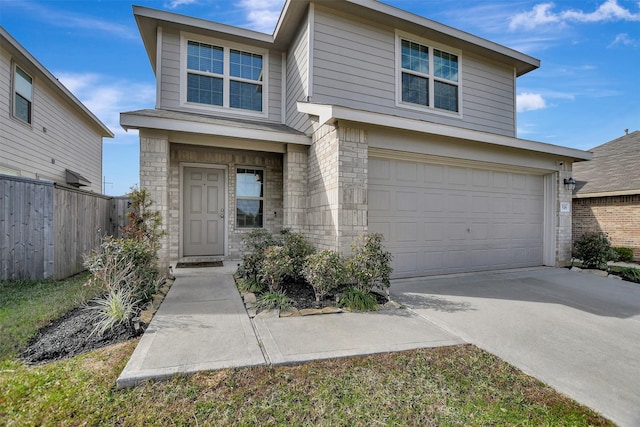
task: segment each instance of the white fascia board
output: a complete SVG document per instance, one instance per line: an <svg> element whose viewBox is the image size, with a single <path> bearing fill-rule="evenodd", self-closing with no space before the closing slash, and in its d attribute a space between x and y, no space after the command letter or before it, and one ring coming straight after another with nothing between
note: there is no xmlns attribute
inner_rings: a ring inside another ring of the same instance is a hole
<svg viewBox="0 0 640 427"><path fill-rule="evenodd" d="M220 125L216 124L197 122L189 122L166 118L142 116L134 114L120 113L120 124L125 130L134 129L157 129L169 131L221 136L224 137L250 139L262 141L306 145L311 145L311 138L305 135L300 135L284 132L272 131L261 129L254 129L237 126Z"/></svg>
<svg viewBox="0 0 640 427"><path fill-rule="evenodd" d="M318 117L321 124L342 120L413 131L497 145L507 147L527 150L571 158L577 160L591 160L593 154L586 151L539 142L500 135L418 120L359 110L338 106L298 102L297 107L300 112Z"/></svg>

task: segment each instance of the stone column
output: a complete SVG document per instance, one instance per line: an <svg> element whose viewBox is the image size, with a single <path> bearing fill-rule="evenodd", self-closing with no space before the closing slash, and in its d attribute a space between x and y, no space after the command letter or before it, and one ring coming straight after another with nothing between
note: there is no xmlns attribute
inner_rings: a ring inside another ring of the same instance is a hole
<svg viewBox="0 0 640 427"><path fill-rule="evenodd" d="M169 175L169 147L168 136L166 132L158 132L147 130L140 130L140 188L148 190L153 201L153 208L161 213L162 217L162 229L166 234L160 239L160 247L158 251L159 263L159 267L162 273L167 273L170 261L169 246L170 239L169 230L169 205L168 201Z"/></svg>
<svg viewBox="0 0 640 427"><path fill-rule="evenodd" d="M305 233L305 219L307 203L308 151L308 147L294 144L287 144L287 152L284 156L283 175L283 227L288 228L295 232Z"/></svg>
<svg viewBox="0 0 640 427"><path fill-rule="evenodd" d="M573 209L572 202L572 191L568 190L564 183L564 179L569 179L572 175L572 163L565 161L558 174L557 193L558 194L557 207L558 218L556 236L556 266L561 267L571 265L572 241L572 213ZM569 212L562 212L561 205L568 203L569 208Z"/></svg>

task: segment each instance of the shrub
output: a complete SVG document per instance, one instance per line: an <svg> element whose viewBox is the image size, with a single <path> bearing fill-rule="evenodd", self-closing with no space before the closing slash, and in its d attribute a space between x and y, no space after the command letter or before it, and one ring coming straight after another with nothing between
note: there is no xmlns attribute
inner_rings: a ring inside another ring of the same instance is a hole
<svg viewBox="0 0 640 427"><path fill-rule="evenodd" d="M390 276L392 269L390 265L392 257L390 253L384 250L382 234L376 233L360 235L352 244L353 256L348 262L348 270L356 285L363 290L368 292L374 287L378 287L382 289L387 289L390 285Z"/></svg>
<svg viewBox="0 0 640 427"><path fill-rule="evenodd" d="M616 253L619 261L626 262L631 262L633 259L633 249L625 247L612 247L611 249Z"/></svg>
<svg viewBox="0 0 640 427"><path fill-rule="evenodd" d="M286 253L285 248L281 246L271 246L264 251L261 264L261 281L267 285L270 291L275 291L279 289L286 277L290 277L293 273L293 261Z"/></svg>
<svg viewBox="0 0 640 427"><path fill-rule="evenodd" d="M606 264L610 256L611 249L609 241L607 237L604 233L585 233L574 243L576 256L578 258L582 261L584 268L597 268L606 267Z"/></svg>
<svg viewBox="0 0 640 427"><path fill-rule="evenodd" d="M376 309L377 305L377 301L373 295L366 291L358 287L349 287L344 292L338 303L339 307L347 307L351 310L356 311L371 311Z"/></svg>
<svg viewBox="0 0 640 427"><path fill-rule="evenodd" d="M147 189L138 189L132 186L131 191L128 195L131 203L131 211L127 214L129 221L127 225L121 229L121 234L124 239L131 239L147 243L154 252L158 248L160 239L165 233L161 230L162 224L162 217L160 212L151 209L153 202Z"/></svg>
<svg viewBox="0 0 640 427"><path fill-rule="evenodd" d="M326 295L337 288L340 284L344 283L346 276L346 263L342 256L336 252L327 250L306 256L305 264L302 270L304 276L309 284L313 287L316 299L316 301L320 301Z"/></svg>
<svg viewBox="0 0 640 427"><path fill-rule="evenodd" d="M272 246L279 246L281 242L270 233L263 229L255 229L248 233L243 239L244 249L241 265L236 272L236 277L243 278L249 278L259 280L262 272L262 267L263 255L266 249Z"/></svg>
<svg viewBox="0 0 640 427"><path fill-rule="evenodd" d="M292 306L293 301L282 291L270 291L258 296L255 307L257 311L272 310L285 310Z"/></svg>
<svg viewBox="0 0 640 427"><path fill-rule="evenodd" d="M286 255L292 260L292 272L290 279L294 282L298 282L302 281L304 277L302 272L306 261L307 256L312 254L316 251L301 233L295 233L285 229L282 233L283 245Z"/></svg>

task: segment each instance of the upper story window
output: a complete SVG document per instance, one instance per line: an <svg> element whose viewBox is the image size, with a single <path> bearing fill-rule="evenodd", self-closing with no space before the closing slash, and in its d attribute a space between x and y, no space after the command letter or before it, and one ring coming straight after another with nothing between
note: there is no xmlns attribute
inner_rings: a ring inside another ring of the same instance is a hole
<svg viewBox="0 0 640 427"><path fill-rule="evenodd" d="M398 81L399 91L398 102L405 106L415 106L419 108L430 108L447 112L460 113L460 83L459 78L460 58L458 54L451 53L404 37L398 37Z"/></svg>
<svg viewBox="0 0 640 427"><path fill-rule="evenodd" d="M226 46L221 43L209 43L193 40L186 40L186 102L209 106L241 110L251 112L264 113L266 102L264 95L265 91L265 71L266 67L265 52L252 51L234 46Z"/></svg>
<svg viewBox="0 0 640 427"><path fill-rule="evenodd" d="M33 78L20 68L17 64L14 68L14 88L13 111L13 116L31 125L32 121L33 81Z"/></svg>

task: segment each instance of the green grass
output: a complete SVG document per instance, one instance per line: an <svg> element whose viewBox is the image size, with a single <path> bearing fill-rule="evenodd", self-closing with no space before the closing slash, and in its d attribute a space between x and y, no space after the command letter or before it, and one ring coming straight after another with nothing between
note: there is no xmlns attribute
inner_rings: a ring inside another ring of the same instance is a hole
<svg viewBox="0 0 640 427"><path fill-rule="evenodd" d="M478 425L561 425L582 426L613 425L601 417L492 355L472 345L464 345L312 362L294 366L241 368L199 373L191 376L177 376L162 382L149 382L133 389L116 390L115 382L137 344L137 339L100 349L74 358L28 367L10 355L0 361L0 419L3 425L29 426L42 425L166 425L189 426L200 425L233 426L237 425L356 426L383 425L457 426ZM83 277L59 283L3 284L0 288L2 303L0 325L5 353L12 354L20 349L38 325L87 297L87 288L82 288ZM5 337L4 331L15 330L14 322L29 323L24 331Z"/></svg>
<svg viewBox="0 0 640 427"><path fill-rule="evenodd" d="M80 274L62 281L0 281L0 361L14 356L25 347L28 341L39 329L66 312L80 305L85 301L97 295L102 291L95 287L89 287L83 286L89 276L85 274Z"/></svg>

